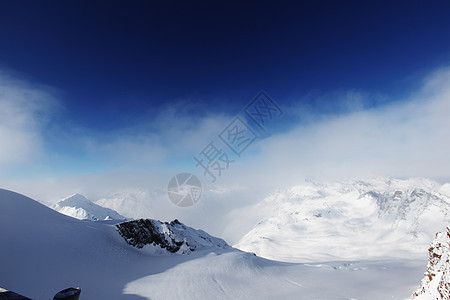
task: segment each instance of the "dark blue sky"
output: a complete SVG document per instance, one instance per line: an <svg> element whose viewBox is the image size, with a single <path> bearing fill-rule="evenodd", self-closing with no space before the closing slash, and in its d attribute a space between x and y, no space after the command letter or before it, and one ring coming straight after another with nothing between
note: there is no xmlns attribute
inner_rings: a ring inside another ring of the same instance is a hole
<svg viewBox="0 0 450 300"><path fill-rule="evenodd" d="M165 105L185 99L198 103L199 114L209 111L236 112L262 89L281 102L292 101L314 90L325 91L355 89L398 96L421 76L430 70L448 62L450 58L450 1L438 1L428 3L420 1L312 1L303 3L299 1L283 2L206 2L180 3L169 1L0 1L0 67L15 71L30 80L57 88L65 110L61 117L86 127L104 130L129 125Z"/></svg>

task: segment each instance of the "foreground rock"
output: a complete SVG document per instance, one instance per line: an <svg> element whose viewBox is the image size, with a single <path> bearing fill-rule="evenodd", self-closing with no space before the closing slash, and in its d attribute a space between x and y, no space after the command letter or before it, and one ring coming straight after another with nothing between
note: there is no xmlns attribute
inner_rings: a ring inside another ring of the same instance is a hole
<svg viewBox="0 0 450 300"><path fill-rule="evenodd" d="M422 279L420 288L411 296L411 299L419 300L420 299L450 299L450 264L449 260L450 240L450 227L447 227L446 232L440 232L436 234L436 237L428 250L429 254L427 269L425 273L425 277Z"/></svg>
<svg viewBox="0 0 450 300"><path fill-rule="evenodd" d="M212 236L201 230L196 230L181 223L176 219L169 223L150 219L140 219L117 224L116 226L121 236L131 245L137 248L143 248L146 246L155 250L165 250L172 253L185 254L197 250L207 248L226 248L230 247L224 240Z"/></svg>

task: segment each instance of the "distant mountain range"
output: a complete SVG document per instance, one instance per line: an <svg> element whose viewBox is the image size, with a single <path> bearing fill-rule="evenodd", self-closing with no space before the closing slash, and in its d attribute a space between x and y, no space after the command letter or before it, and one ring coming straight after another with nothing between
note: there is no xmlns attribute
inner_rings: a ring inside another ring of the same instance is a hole
<svg viewBox="0 0 450 300"><path fill-rule="evenodd" d="M291 262L297 262L366 259L375 259L381 257L423 257L436 232L450 224L450 184L440 184L431 180L420 178L407 179L376 178L368 180L352 180L340 182L321 182L310 180L301 185L286 189L281 189L269 195L254 206L246 208L246 215L261 216L257 224L240 239L234 246L239 249L253 253L266 258ZM122 221L126 218L112 208L115 208L126 216L136 215L136 211L148 211L148 193L141 191L126 191L92 202L81 195L77 194L60 201L53 208L59 212L79 219L100 220L110 219Z"/></svg>
<svg viewBox="0 0 450 300"><path fill-rule="evenodd" d="M248 210L251 214L263 216L257 224L234 246L240 249L253 252L263 257L290 262L323 261L346 259L363 259L383 257L423 257L436 232L450 224L450 184L441 185L428 179L413 179L403 180L387 178L379 178L365 181L359 180L328 183L309 181L303 185L275 192Z"/></svg>

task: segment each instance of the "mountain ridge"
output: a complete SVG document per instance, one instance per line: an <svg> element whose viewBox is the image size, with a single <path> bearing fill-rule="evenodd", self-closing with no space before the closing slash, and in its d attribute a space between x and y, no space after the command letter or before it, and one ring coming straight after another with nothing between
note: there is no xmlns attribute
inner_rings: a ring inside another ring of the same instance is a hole
<svg viewBox="0 0 450 300"><path fill-rule="evenodd" d="M424 254L435 232L450 222L450 198L447 187L431 180L421 178L403 179L381 178L325 183L311 180L302 185L274 192L249 210L253 213L262 216L257 224L234 246L242 250L253 252L267 258L292 262L349 259L362 259L382 257L417 257Z"/></svg>
<svg viewBox="0 0 450 300"><path fill-rule="evenodd" d="M80 194L74 194L74 195L67 197L53 205L52 208L61 213L78 219L82 220L86 219L95 221L100 220L125 220L126 218L114 210L109 208L104 207L92 202L84 196Z"/></svg>

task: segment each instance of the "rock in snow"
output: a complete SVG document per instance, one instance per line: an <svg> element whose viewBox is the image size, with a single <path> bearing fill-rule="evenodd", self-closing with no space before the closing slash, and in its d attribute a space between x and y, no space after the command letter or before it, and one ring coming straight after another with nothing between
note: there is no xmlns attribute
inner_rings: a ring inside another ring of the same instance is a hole
<svg viewBox="0 0 450 300"><path fill-rule="evenodd" d="M131 245L138 248L142 248L147 245L159 247L173 253L186 254L195 250L211 247L228 248L228 244L223 240L212 236L201 230L197 230L186 226L176 219L169 223L150 219L141 219L127 222L116 225L121 236Z"/></svg>
<svg viewBox="0 0 450 300"><path fill-rule="evenodd" d="M429 254L427 269L425 273L425 277L422 279L420 288L411 296L411 299L421 300L430 299L450 299L450 257L449 253L450 249L450 227L447 227L446 232L440 232L436 234L436 237L428 250Z"/></svg>

